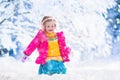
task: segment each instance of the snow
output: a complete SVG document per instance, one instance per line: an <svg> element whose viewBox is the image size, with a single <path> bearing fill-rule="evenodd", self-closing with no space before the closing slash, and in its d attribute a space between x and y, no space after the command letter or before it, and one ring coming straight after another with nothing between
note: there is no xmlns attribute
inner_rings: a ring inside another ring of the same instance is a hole
<svg viewBox="0 0 120 80"><path fill-rule="evenodd" d="M51 76L45 75L38 75L37 73L39 65L37 65L33 62L26 61L28 62L23 63L19 61L16 61L14 58L10 57L6 57L4 58L0 58L0 76L1 80L119 80L120 78L120 62L118 61L111 61L113 62L109 61L105 62L101 61L87 62L80 62L79 64L71 63L73 62L67 63L65 64L67 68L67 73L65 75L61 74L56 74Z"/></svg>
<svg viewBox="0 0 120 80"><path fill-rule="evenodd" d="M67 68L67 74L64 75L60 74L56 74L51 76L45 75L38 75L37 73L39 65L35 64L34 62L36 58L37 54L36 55L37 51L34 51L33 53L25 63L21 62L21 58L20 56L17 60L13 57L8 56L0 57L0 80L120 80L120 60L119 55L112 55L111 52L111 37L106 31L107 22L102 15L103 13L106 14L106 10L107 8L111 8L114 4L114 0L18 0L16 1L12 0L15 2L7 3L2 3L2 1L0 1L0 11L2 11L2 13L0 13L0 22L5 19L4 23L0 24L0 43L9 50L9 49L13 48L16 55L18 53L15 48L19 47L15 45L18 40L20 43L20 48L19 50L22 55L23 50L29 43L35 35L40 27L40 21L44 15L51 15L55 17L58 21L59 25L58 23L57 31L64 31L66 38L67 44L71 47L72 51L70 55L70 62L66 63L65 64ZM116 54L118 54L119 44L119 40L118 43L113 46L117 48L113 50ZM12 42L11 37L14 39L14 36L17 36ZM17 8L19 4L20 8ZM14 15L12 14L16 15L18 16L12 16ZM25 7L23 6L26 5ZM15 13L14 11L15 8Z"/></svg>

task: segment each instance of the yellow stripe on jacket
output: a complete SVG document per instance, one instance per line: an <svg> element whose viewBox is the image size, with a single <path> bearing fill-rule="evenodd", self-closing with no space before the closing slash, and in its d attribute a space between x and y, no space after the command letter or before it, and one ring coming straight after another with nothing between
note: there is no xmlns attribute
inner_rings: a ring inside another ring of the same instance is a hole
<svg viewBox="0 0 120 80"><path fill-rule="evenodd" d="M52 39L54 40L48 40L48 55L47 60L55 60L62 61L62 57L60 56L60 52L57 38Z"/></svg>

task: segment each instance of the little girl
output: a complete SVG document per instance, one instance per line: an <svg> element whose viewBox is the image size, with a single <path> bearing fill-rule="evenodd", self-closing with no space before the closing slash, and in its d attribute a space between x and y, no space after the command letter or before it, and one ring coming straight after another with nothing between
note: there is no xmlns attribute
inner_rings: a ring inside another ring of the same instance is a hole
<svg viewBox="0 0 120 80"><path fill-rule="evenodd" d="M57 32L56 34L55 30L57 25L55 24L57 23L55 19L51 16L44 16L41 22L42 26L42 30L41 28L36 35L28 46L24 51L25 56L23 57L23 61L25 61L28 55L29 57L33 51L37 48L38 52L39 52L39 56L37 57L36 62L38 64L40 64L38 73L41 74L46 74L50 75L55 74L65 74L66 72L66 68L64 64L64 62L68 62L69 60L69 56L68 56L71 50L70 48L66 46L65 39L63 32Z"/></svg>

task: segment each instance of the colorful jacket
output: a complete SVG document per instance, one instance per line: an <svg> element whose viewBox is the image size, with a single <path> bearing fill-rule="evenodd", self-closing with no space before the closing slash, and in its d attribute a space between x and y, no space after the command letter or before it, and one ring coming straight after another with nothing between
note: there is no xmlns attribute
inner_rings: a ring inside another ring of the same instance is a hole
<svg viewBox="0 0 120 80"><path fill-rule="evenodd" d="M28 46L24 51L24 54L28 56L30 56L35 49L37 48L39 55L36 60L35 62L38 64L42 64L46 63L46 61L48 50L48 41L46 36L44 32L45 31L43 31L40 29L36 36L35 36ZM59 47L60 49L61 56L63 60L63 62L68 62L69 60L69 54L71 50L70 48L66 46L65 39L63 32L57 32L56 35L57 33Z"/></svg>

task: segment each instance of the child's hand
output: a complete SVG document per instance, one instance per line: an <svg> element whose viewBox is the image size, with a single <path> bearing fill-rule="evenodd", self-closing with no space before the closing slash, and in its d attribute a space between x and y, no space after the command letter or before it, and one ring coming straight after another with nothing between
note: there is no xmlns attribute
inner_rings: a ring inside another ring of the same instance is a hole
<svg viewBox="0 0 120 80"><path fill-rule="evenodd" d="M26 55L25 54L22 58L22 62L25 62L28 56Z"/></svg>

